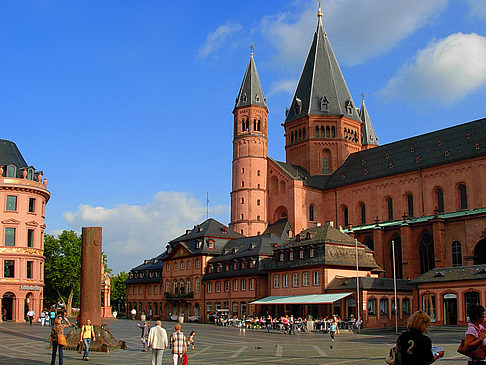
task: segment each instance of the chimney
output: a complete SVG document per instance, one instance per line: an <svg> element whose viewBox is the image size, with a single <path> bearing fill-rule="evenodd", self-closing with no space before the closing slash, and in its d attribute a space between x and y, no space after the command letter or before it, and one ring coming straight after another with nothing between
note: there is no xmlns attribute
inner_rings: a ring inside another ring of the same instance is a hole
<svg viewBox="0 0 486 365"><path fill-rule="evenodd" d="M334 227L334 222L332 221L326 221L326 224L332 227Z"/></svg>

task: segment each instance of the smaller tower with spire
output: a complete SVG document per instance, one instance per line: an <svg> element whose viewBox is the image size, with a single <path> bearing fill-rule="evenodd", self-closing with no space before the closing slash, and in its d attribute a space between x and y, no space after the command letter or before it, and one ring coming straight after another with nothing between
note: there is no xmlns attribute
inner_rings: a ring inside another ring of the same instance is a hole
<svg viewBox="0 0 486 365"><path fill-rule="evenodd" d="M362 122L361 129L362 139L361 144L362 142L362 150L367 149L379 146L378 139L375 133L368 113L365 102L365 95L366 94L362 93L362 102L361 106L359 110L359 115Z"/></svg>
<svg viewBox="0 0 486 365"><path fill-rule="evenodd" d="M233 158L232 177L231 208L231 216L230 229L247 236L257 235L263 233L268 223L266 210L267 200L266 192L267 184L267 150L268 146L267 133L267 119L268 111L253 56L254 45L250 44L250 58L236 102L233 112L234 118Z"/></svg>

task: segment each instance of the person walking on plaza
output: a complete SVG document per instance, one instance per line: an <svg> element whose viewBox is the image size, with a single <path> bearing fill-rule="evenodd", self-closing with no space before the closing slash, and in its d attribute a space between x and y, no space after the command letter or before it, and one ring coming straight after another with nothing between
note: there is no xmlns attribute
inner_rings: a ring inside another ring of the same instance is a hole
<svg viewBox="0 0 486 365"><path fill-rule="evenodd" d="M295 336L295 320L292 314L289 319L289 324L290 328L289 331L289 335L294 334Z"/></svg>
<svg viewBox="0 0 486 365"><path fill-rule="evenodd" d="M187 342L188 347L190 345L193 351L194 349L195 351L195 342L194 338L195 336L195 331L191 331Z"/></svg>
<svg viewBox="0 0 486 365"><path fill-rule="evenodd" d="M147 340L147 339L149 332L149 325L145 320L142 326L138 322L137 325L141 330L141 341L143 345L143 347L142 351L148 351Z"/></svg>
<svg viewBox="0 0 486 365"><path fill-rule="evenodd" d="M152 365L162 365L162 361L163 357L164 349L168 347L168 339L166 330L162 326L162 322L158 319L155 326L150 329L147 342L149 347L152 349Z"/></svg>
<svg viewBox="0 0 486 365"><path fill-rule="evenodd" d="M89 318L88 320L87 318L85 326L84 324L81 329L80 340L79 342L82 342L84 346L84 351L82 360L88 361L89 359L89 352L91 341L91 340L96 341L96 337L94 329Z"/></svg>
<svg viewBox="0 0 486 365"><path fill-rule="evenodd" d="M270 314L267 314L266 319L266 324L267 332L270 333L272 326L272 318Z"/></svg>
<svg viewBox="0 0 486 365"><path fill-rule="evenodd" d="M52 309L49 313L50 320L50 324L53 326L54 325L54 321L56 316L54 309Z"/></svg>
<svg viewBox="0 0 486 365"><path fill-rule="evenodd" d="M485 309L482 305L474 304L468 307L467 313L470 319L465 335L465 342L464 344L466 348L471 349L481 348L486 349L486 334L484 326L485 313ZM476 365L474 364L482 365L486 364L486 360L480 360L469 358L468 363L470 365Z"/></svg>
<svg viewBox="0 0 486 365"><path fill-rule="evenodd" d="M41 311L39 316L41 320L41 326L45 326L46 319L46 315L44 311Z"/></svg>
<svg viewBox="0 0 486 365"><path fill-rule="evenodd" d="M131 311L131 315L133 321L134 319L135 321L136 317L137 312L135 308L134 307Z"/></svg>
<svg viewBox="0 0 486 365"><path fill-rule="evenodd" d="M289 329L289 319L287 314L286 316L282 318L282 323L284 326L284 333L286 333L290 332Z"/></svg>
<svg viewBox="0 0 486 365"><path fill-rule="evenodd" d="M29 319L29 323L31 326L35 315L35 313L31 308L27 313L28 321Z"/></svg>
<svg viewBox="0 0 486 365"><path fill-rule="evenodd" d="M181 331L181 326L178 324L174 326L175 332L171 334L170 341L170 346L172 350L173 358L173 365L183 365L183 358L187 351L187 342L185 337Z"/></svg>
<svg viewBox="0 0 486 365"><path fill-rule="evenodd" d="M432 342L430 338L425 335L431 322L430 317L425 312L417 311L408 319L407 324L408 330L402 333L398 338L396 343L399 350L400 365L424 365L431 364L439 358L444 356L444 351L442 350L434 354L432 351Z"/></svg>
<svg viewBox="0 0 486 365"><path fill-rule="evenodd" d="M55 319L53 327L51 329L51 333L49 339L52 345L52 350L51 361L50 365L55 365L57 352L59 352L59 365L63 365L63 350L65 343L64 332L64 328L71 325L68 320L67 323L69 324L63 325L60 318ZM62 340L64 337L64 343Z"/></svg>

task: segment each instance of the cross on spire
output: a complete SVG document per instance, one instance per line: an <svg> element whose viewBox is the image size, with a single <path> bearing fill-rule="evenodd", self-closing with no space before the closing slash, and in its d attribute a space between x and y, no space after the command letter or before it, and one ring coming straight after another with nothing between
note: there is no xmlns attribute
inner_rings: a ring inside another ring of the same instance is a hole
<svg viewBox="0 0 486 365"><path fill-rule="evenodd" d="M365 93L363 92L361 93L362 99L363 101L365 97Z"/></svg>
<svg viewBox="0 0 486 365"><path fill-rule="evenodd" d="M321 18L323 15L321 7L321 4L322 0L317 0L319 5L318 6L318 12L317 14L318 18Z"/></svg>
<svg viewBox="0 0 486 365"><path fill-rule="evenodd" d="M249 47L250 47L251 51L251 55L253 55L253 51L255 48L252 42Z"/></svg>

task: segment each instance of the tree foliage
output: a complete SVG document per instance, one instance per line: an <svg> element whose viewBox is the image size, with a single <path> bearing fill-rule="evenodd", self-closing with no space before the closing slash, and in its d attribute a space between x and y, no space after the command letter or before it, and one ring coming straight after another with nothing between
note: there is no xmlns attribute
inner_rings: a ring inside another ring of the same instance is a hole
<svg viewBox="0 0 486 365"><path fill-rule="evenodd" d="M47 234L45 236L44 248L45 264L45 285L44 295L46 303L52 305L56 305L60 301L65 307L70 316L72 305L79 306L80 300L81 259L81 237L74 231L67 231L65 230L57 237Z"/></svg>
<svg viewBox="0 0 486 365"><path fill-rule="evenodd" d="M111 294L110 298L112 306L116 308L119 311L125 311L126 291L126 286L125 282L129 277L128 273L122 271L122 272L111 278Z"/></svg>

